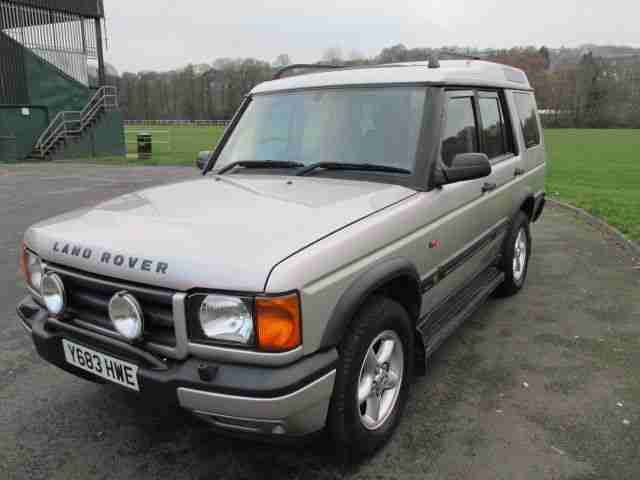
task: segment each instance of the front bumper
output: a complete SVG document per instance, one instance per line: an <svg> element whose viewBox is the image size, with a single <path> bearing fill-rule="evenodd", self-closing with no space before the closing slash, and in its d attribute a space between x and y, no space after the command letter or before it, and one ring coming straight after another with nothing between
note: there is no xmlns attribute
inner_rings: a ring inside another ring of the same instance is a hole
<svg viewBox="0 0 640 480"><path fill-rule="evenodd" d="M239 432L263 435L298 436L316 432L324 427L334 383L338 355L335 349L317 353L284 367L268 367L204 361L192 357L181 361L160 358L138 347L66 324L49 318L45 309L28 297L19 304L17 310L23 327L30 332L38 353L45 360L74 375L96 382L104 382L101 378L67 363L62 346L63 338L83 344L94 349L138 365L138 382L141 395L174 403L203 417L218 428Z"/></svg>

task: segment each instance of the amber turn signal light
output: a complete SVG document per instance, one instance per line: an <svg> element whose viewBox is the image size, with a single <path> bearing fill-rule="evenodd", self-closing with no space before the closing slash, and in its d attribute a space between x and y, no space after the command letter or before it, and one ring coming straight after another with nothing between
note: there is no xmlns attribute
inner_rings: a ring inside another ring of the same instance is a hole
<svg viewBox="0 0 640 480"><path fill-rule="evenodd" d="M19 266L20 272L25 280L30 284L30 280L28 270L28 256L26 246L23 241L21 245L20 260Z"/></svg>
<svg viewBox="0 0 640 480"><path fill-rule="evenodd" d="M301 331L301 321L300 306L298 294L292 294L280 297L270 297L256 298L255 306L258 348L265 351L282 352L293 349L300 345L302 340Z"/></svg>

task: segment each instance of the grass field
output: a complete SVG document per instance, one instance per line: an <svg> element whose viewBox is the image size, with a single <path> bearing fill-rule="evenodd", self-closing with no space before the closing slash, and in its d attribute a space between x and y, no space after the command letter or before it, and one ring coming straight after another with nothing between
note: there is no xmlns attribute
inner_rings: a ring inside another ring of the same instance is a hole
<svg viewBox="0 0 640 480"><path fill-rule="evenodd" d="M556 129L544 131L549 157L547 185L547 191L552 196L582 208L604 219L634 239L640 240L640 130L580 130ZM210 149L216 144L223 131L222 127L192 127L184 126L143 128L138 126L127 128L128 150L128 159L113 159L108 162L167 165L171 164L194 165L196 155L199 151ZM137 161L135 138L138 131L148 131L153 134L155 142L168 141L170 136L170 144L154 143L154 154L152 160L141 162Z"/></svg>
<svg viewBox="0 0 640 480"><path fill-rule="evenodd" d="M151 133L153 137L153 159L148 161L140 162L145 164L166 165L172 164L187 165L194 165L197 153L203 150L211 150L216 145L224 130L223 127L157 126L147 128L139 126L125 128L125 135L127 146L127 160L137 162L137 146L136 141L137 133Z"/></svg>
<svg viewBox="0 0 640 480"><path fill-rule="evenodd" d="M640 130L545 130L545 136L549 158L547 182L547 192L554 197L580 207L605 220L636 240L640 240Z"/></svg>

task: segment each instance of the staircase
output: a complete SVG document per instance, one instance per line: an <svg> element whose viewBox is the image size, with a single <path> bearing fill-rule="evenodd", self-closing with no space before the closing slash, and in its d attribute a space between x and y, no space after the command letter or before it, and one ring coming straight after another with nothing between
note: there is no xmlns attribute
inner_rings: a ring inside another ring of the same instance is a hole
<svg viewBox="0 0 640 480"><path fill-rule="evenodd" d="M103 86L98 89L95 94L87 104L82 111L60 111L39 137L29 157L31 159L43 161L52 159L62 152L69 142L78 141L82 136L96 125L104 113L118 108L118 99L116 86Z"/></svg>

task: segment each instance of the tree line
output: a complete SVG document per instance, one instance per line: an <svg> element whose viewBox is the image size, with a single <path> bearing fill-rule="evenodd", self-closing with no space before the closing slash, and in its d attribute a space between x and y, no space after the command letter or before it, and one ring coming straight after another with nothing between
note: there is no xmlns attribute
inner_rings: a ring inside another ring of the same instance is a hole
<svg viewBox="0 0 640 480"><path fill-rule="evenodd" d="M640 127L640 51L629 47L601 47L592 45L574 49L557 49L526 47L496 50L445 47L435 50L427 48L407 48L402 44L383 49L377 56L368 58L354 50L344 57L341 48L328 48L317 63L358 66L410 61L425 61L438 51L441 58L477 57L521 68L526 72L536 92L539 107L543 112L543 120L548 126L605 128L612 127ZM239 59L222 58L207 64L190 64L183 68L166 72L144 71L134 73L126 72L109 80L118 87L121 107L126 120L196 120L229 119L247 93L258 83L271 79L277 70L291 63L289 56L283 53L272 63L251 58Z"/></svg>

